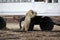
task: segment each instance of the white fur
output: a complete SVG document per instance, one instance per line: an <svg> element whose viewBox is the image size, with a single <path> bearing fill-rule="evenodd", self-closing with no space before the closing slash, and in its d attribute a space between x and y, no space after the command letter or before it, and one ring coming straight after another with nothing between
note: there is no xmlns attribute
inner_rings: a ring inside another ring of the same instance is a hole
<svg viewBox="0 0 60 40"><path fill-rule="evenodd" d="M22 30L27 31L28 31L29 26L31 19L32 18L36 16L36 15L35 11L33 15L32 12L34 10L29 10L26 15L24 22L24 24Z"/></svg>

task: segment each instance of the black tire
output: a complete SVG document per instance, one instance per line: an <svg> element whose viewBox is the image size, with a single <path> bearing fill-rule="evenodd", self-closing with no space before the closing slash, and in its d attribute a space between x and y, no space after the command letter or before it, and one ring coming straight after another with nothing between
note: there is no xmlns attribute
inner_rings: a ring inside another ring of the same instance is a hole
<svg viewBox="0 0 60 40"><path fill-rule="evenodd" d="M6 22L1 16L0 19L0 29L6 29Z"/></svg>
<svg viewBox="0 0 60 40"><path fill-rule="evenodd" d="M19 23L20 29L24 26L21 25L23 25L22 23L25 19L25 18L26 17L21 18Z"/></svg>
<svg viewBox="0 0 60 40"><path fill-rule="evenodd" d="M41 30L46 31L51 31L53 29L54 25L52 20L48 17L44 17L41 21L40 26Z"/></svg>

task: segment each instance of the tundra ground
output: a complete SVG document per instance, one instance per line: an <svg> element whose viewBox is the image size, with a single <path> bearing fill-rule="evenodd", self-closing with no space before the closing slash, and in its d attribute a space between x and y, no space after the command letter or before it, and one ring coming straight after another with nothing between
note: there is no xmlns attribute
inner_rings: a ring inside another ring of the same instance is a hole
<svg viewBox="0 0 60 40"><path fill-rule="evenodd" d="M20 28L18 23L7 23L7 28L11 30L0 30L0 40L60 40L60 26L54 25L54 27L52 31L41 31L41 28L40 30L39 25L37 25L34 27L35 28L33 29L37 31L29 31L25 32L23 31L19 31L19 27Z"/></svg>

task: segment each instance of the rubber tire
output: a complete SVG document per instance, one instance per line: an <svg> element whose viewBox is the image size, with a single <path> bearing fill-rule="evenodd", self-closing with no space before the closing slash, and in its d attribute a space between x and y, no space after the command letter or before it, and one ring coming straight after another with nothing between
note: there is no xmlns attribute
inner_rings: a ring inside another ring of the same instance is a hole
<svg viewBox="0 0 60 40"><path fill-rule="evenodd" d="M22 19L21 17L19 24L21 30L22 26L21 24L23 20L24 22L25 18L24 16Z"/></svg>
<svg viewBox="0 0 60 40"><path fill-rule="evenodd" d="M48 17L44 17L41 21L40 26L41 30L46 31L51 31L53 29L54 25L52 20L50 20L52 19Z"/></svg>
<svg viewBox="0 0 60 40"><path fill-rule="evenodd" d="M5 29L6 27L6 22L1 16L0 18L0 29Z"/></svg>

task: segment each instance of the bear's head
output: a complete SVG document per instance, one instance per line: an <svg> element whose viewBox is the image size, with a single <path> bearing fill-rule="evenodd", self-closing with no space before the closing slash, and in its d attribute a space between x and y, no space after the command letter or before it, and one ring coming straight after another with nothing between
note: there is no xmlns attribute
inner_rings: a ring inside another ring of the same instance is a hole
<svg viewBox="0 0 60 40"><path fill-rule="evenodd" d="M38 14L32 10L29 10L26 15L27 16L31 17L32 18L36 16Z"/></svg>

